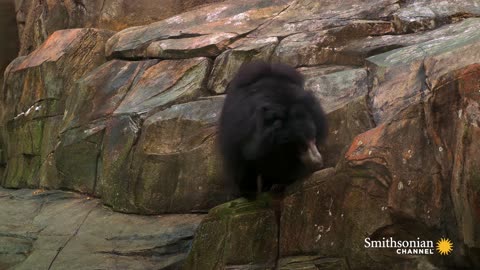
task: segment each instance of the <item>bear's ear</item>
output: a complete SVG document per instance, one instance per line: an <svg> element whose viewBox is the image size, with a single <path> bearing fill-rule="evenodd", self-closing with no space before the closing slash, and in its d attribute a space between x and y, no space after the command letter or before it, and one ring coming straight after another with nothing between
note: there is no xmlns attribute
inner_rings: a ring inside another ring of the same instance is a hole
<svg viewBox="0 0 480 270"><path fill-rule="evenodd" d="M267 76L271 73L271 69L270 65L265 62L261 61L256 61L242 64L233 80L230 83L236 86L241 87L251 85L260 79Z"/></svg>

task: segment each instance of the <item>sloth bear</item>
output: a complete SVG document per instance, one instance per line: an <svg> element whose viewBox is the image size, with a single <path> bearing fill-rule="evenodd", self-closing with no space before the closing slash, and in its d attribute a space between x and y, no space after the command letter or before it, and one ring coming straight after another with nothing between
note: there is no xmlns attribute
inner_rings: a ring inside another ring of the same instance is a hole
<svg viewBox="0 0 480 270"><path fill-rule="evenodd" d="M325 141L327 134L327 121L321 106L312 93L305 90L303 76L292 67L281 64L270 64L263 62L253 62L248 64L244 64L227 87L225 100L220 118L219 129L219 143L227 177L235 184L238 195L251 198L261 191L269 191L274 185L285 186L305 177L324 166L322 157L318 150L317 146Z"/></svg>

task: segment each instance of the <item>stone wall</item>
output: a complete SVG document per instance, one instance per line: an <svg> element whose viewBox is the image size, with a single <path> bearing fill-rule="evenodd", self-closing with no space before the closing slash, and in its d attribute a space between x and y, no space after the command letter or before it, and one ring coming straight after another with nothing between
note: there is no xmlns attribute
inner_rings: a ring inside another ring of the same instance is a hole
<svg viewBox="0 0 480 270"><path fill-rule="evenodd" d="M164 19L182 12L190 10L202 5L218 2L222 2L224 0L138 0L134 1L124 0L73 0L61 1L15 0L16 14L20 38L20 55L25 55L31 52L47 39L53 32L62 29L73 28L92 27L113 30L117 31L129 27L146 24Z"/></svg>
<svg viewBox="0 0 480 270"><path fill-rule="evenodd" d="M2 186L10 188L68 189L92 195L117 211L141 214L178 214L211 211L199 226L185 269L444 269L459 268L474 269L480 267L480 180L478 171L480 142L480 9L479 1L429 1L358 0L340 1L238 0L211 4L163 20L134 22L135 27L113 26L78 21L67 4L46 6L65 15L72 24L34 24L49 29L26 50L7 69L0 108L3 160L6 165ZM216 123L222 106L224 89L241 64L255 59L288 63L305 75L306 85L324 105L330 123L329 138L323 151L328 167L305 181L292 186L281 202L263 199L253 203L238 200L216 206L232 199L221 173L221 164L216 149ZM455 244L450 256L402 256L391 250L364 249L364 238L391 237L408 240L418 237L435 240L447 236ZM27 41L29 23L25 23L21 41ZM84 4L72 10L90 8ZM98 27L57 30L75 27Z"/></svg>

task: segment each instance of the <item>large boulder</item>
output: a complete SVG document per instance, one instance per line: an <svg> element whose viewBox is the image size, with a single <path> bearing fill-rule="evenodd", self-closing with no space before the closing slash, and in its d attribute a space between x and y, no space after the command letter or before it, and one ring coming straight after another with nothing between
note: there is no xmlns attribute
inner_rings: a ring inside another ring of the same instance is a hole
<svg viewBox="0 0 480 270"><path fill-rule="evenodd" d="M4 137L8 152L2 155L2 166L7 163L5 178L1 182L8 187L39 187L74 190L102 197L105 203L120 211L151 214L155 213L205 211L211 207L226 200L229 194L224 187L215 144L215 125L224 99L219 99L191 102L208 93L206 89L207 77L211 68L211 61L205 58L160 61L156 60L134 61L113 60L104 64L103 48L105 40L101 35L108 37L111 32L89 29L56 31L45 44L28 56L19 58L10 65L1 114L6 127ZM78 69L79 56L89 60ZM34 95L27 95L32 86L29 82L33 82ZM158 136L161 131L167 136ZM168 134L168 130L179 133Z"/></svg>
<svg viewBox="0 0 480 270"><path fill-rule="evenodd" d="M215 141L216 135L216 125L224 98L214 98L176 105L148 117L141 126L130 117L124 116L117 118L108 125L105 138L102 162L103 166L99 188L105 203L120 211L148 213L172 213L198 211L204 211L228 199L228 191L224 183L221 173L221 164L219 160Z"/></svg>
<svg viewBox="0 0 480 270"><path fill-rule="evenodd" d="M165 61L148 60L135 62L115 60L108 62L94 70L78 81L75 87L76 91L69 101L71 110L65 115L59 141L52 158L52 164L46 164L43 176L46 186L52 188L67 188L101 196L104 202L119 211L141 213L187 212L205 210L225 200L227 196L220 173L214 138L216 122L224 99L218 99L190 102L206 93L206 80L210 67L210 61L204 57L185 60Z"/></svg>
<svg viewBox="0 0 480 270"><path fill-rule="evenodd" d="M437 86L432 89L432 94L425 103L420 102L409 107L387 124L383 124L357 137L346 155L346 159L351 172L359 172L355 175L376 179L378 185L386 188L388 199L388 209L390 216L399 222L419 222L422 226L406 230L413 234L418 229L430 231L438 236L447 235L455 244L452 259L443 261L436 257L436 264L449 266L478 267L479 230L478 197L478 159L475 153L479 145L472 139L478 136L479 106L478 96L479 82L479 64L473 64L438 77ZM381 234L389 232L382 230Z"/></svg>
<svg viewBox="0 0 480 270"><path fill-rule="evenodd" d="M5 84L3 88L0 112L1 126L5 127L3 131L6 146L7 164L4 185L10 187L38 186L40 181L39 172L40 166L54 149L57 143L56 138L60 130L65 112L69 109L66 105L74 92L74 82L85 74L106 61L103 51L106 40L112 35L110 31L91 29L76 29L72 30L63 30L55 33L39 48L26 57L21 57L12 62L6 72Z"/></svg>
<svg viewBox="0 0 480 270"><path fill-rule="evenodd" d="M427 108L428 118L428 129L438 149L436 157L442 169L442 178L452 181L445 185L450 188L447 192L451 197L453 208L453 212L447 210L448 218L456 219L457 227L450 228L455 236L459 238L464 245L460 252L464 251L466 256L474 262L477 268L480 264L480 210L478 202L480 201L480 191L479 187L480 181L478 165L480 161L477 152L480 148L478 141L480 129L480 65L477 63L454 71L439 78L439 83ZM453 220L448 222L453 224Z"/></svg>
<svg viewBox="0 0 480 270"><path fill-rule="evenodd" d="M87 74L76 82L73 93L69 96L67 107L60 130L61 135L54 152L47 157L47 161L42 164L40 176L40 185L49 188L66 188L90 193L94 193L100 170L99 163L103 137L107 124L106 120L119 105L124 98L137 76L156 63L156 61L135 62L119 61L110 61Z"/></svg>
<svg viewBox="0 0 480 270"><path fill-rule="evenodd" d="M478 206L474 202L478 201L478 190L474 187L478 185L477 169L471 164L479 164L476 155L472 154L477 145L472 140L477 131L479 115L478 90L480 81L478 80L479 64L474 64L448 74L439 78L439 86L433 90L433 95L426 104L416 103L398 115L387 124L383 124L356 137L345 155L345 160L335 169L322 170L307 180L291 187L283 202L280 231L280 269L304 269L301 267L315 267L325 269L350 269L349 265L355 265L354 269L384 269L384 265L391 265L395 269L434 269L438 266L447 268L457 266L475 268L478 262ZM396 254L394 249L367 249L363 246L365 238L380 239L387 237L398 239L414 239L418 237L435 241L447 235L456 244L451 258L437 256L427 257L412 257Z"/></svg>

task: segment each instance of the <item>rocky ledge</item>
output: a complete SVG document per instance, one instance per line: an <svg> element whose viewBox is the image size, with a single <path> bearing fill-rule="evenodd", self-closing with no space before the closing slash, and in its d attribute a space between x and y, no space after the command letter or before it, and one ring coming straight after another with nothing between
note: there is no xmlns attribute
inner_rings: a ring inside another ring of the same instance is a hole
<svg viewBox="0 0 480 270"><path fill-rule="evenodd" d="M192 241L194 233L203 216L195 215L140 216L117 213L102 205L100 201L91 197L70 192L37 190L12 190L0 189L0 269L9 269L10 265L17 269L157 269L167 269L178 268L186 257Z"/></svg>

